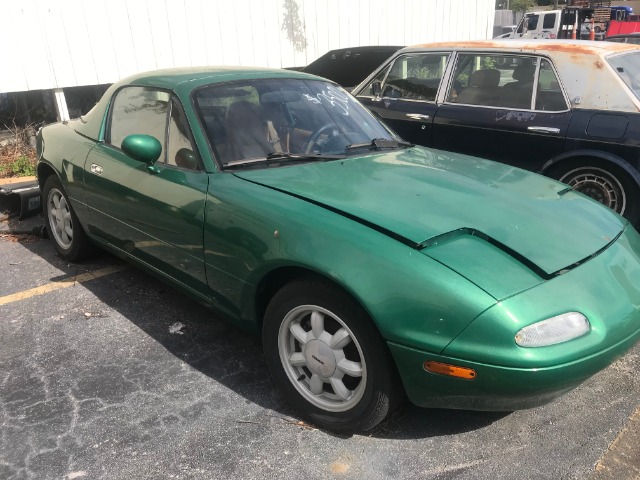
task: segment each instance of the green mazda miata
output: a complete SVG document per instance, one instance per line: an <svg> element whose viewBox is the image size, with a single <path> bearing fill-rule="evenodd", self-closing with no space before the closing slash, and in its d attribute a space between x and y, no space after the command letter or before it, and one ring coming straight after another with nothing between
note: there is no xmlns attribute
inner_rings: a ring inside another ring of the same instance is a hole
<svg viewBox="0 0 640 480"><path fill-rule="evenodd" d="M130 77L112 86L92 111L80 119L44 127L38 137L38 176L43 195L48 231L60 256L71 261L88 256L96 245L132 261L212 308L233 323L261 335L269 370L289 402L316 425L337 430L368 430L380 423L405 396L419 406L483 410L513 410L542 404L575 387L629 350L640 337L640 236L616 213L560 183L504 164L408 145L337 85L304 73L265 69L213 68L159 71Z"/></svg>

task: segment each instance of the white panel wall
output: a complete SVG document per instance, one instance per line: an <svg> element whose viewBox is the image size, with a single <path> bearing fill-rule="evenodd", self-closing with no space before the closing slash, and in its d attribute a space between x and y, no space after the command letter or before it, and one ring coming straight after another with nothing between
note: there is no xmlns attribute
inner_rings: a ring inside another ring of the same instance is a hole
<svg viewBox="0 0 640 480"><path fill-rule="evenodd" d="M0 64L0 93L7 92L109 83L136 72L171 67L209 65L231 65L279 67L304 66L331 49L367 45L407 45L437 41L492 38L495 0L90 0L0 0L2 60Z"/></svg>

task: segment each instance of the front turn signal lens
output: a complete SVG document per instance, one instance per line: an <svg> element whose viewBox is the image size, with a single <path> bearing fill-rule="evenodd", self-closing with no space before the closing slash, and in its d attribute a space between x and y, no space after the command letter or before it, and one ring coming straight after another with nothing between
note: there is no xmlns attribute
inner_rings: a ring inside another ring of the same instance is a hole
<svg viewBox="0 0 640 480"><path fill-rule="evenodd" d="M472 380L477 377L476 371L472 369L434 361L426 361L422 364L424 369L429 372L460 378Z"/></svg>

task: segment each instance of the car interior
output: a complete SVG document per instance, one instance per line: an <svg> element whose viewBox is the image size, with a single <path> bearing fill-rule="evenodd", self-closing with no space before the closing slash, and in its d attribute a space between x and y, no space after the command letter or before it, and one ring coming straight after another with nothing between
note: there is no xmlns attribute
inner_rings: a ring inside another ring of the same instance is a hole
<svg viewBox="0 0 640 480"><path fill-rule="evenodd" d="M536 60L528 58L522 59L511 57L479 57L471 55L461 57L456 73L453 85L449 93L447 101L461 104L521 109L531 109L536 70ZM547 60L542 59L537 84L535 110L560 111L567 109L567 105L554 72ZM494 66L477 69L469 72L473 68L484 63Z"/></svg>

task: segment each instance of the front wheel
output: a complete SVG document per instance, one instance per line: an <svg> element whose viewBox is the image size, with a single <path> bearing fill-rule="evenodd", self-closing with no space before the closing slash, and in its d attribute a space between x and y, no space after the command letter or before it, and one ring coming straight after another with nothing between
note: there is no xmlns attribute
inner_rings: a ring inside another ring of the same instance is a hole
<svg viewBox="0 0 640 480"><path fill-rule="evenodd" d="M322 280L308 279L287 284L274 297L267 308L263 329L263 339L266 360L271 373L288 401L315 424L333 430L370 430L378 424L393 410L402 394L386 345L371 320L360 306L340 289Z"/></svg>
<svg viewBox="0 0 640 480"><path fill-rule="evenodd" d="M629 175L615 165L593 160L586 164L572 164L560 165L552 172L552 176L562 182L567 184L575 190L584 194L598 201L628 219L635 226L640 222L640 192L638 186Z"/></svg>
<svg viewBox="0 0 640 480"><path fill-rule="evenodd" d="M93 247L78 220L59 179L54 174L46 179L43 190L43 194L46 222L46 227L49 238L54 241L54 245L60 257L70 261L76 261L88 257L93 251Z"/></svg>

